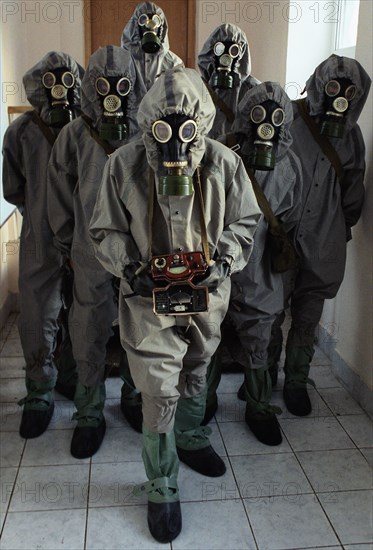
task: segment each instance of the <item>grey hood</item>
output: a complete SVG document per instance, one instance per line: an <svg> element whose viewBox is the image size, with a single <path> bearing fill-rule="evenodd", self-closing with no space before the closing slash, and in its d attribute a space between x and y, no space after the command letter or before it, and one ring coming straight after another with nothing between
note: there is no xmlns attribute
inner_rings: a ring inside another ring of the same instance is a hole
<svg viewBox="0 0 373 550"><path fill-rule="evenodd" d="M324 101L325 97L324 90L325 84L330 80L337 78L348 78L356 85L357 91L355 96L350 103L349 109L346 114L346 130L350 128L356 123L362 111L370 89L371 79L359 62L351 58L339 56L333 54L319 65L306 83L307 99L306 98L310 114L314 116L320 115L325 112Z"/></svg>
<svg viewBox="0 0 373 550"><path fill-rule="evenodd" d="M222 24L213 31L207 39L198 56L198 67L203 78L209 82L214 70L214 46L216 42L221 42L230 41L241 44L241 55L234 67L234 71L239 75L241 82L250 76L251 72L251 60L248 41L245 33L237 26L230 24Z"/></svg>
<svg viewBox="0 0 373 550"><path fill-rule="evenodd" d="M127 97L127 111L128 135L132 137L138 130L138 126L136 120L138 101L134 92L136 80L136 70L130 53L117 46L109 45L100 48L94 52L90 58L86 72L82 81L81 92L81 105L83 113L93 120L93 125L99 127L103 114L103 108L95 85L97 78L101 76L114 77L120 76L129 78L131 85L131 90Z"/></svg>
<svg viewBox="0 0 373 550"><path fill-rule="evenodd" d="M158 152L157 144L152 133L152 123L170 114L184 114L197 122L197 137L192 143L189 150L189 160L187 172L193 174L205 151L205 137L212 126L215 114L215 108L203 82L197 72L193 69L180 67L166 71L159 77L150 90L144 97L139 107L138 114L138 122L141 129L149 163L155 171L159 172L163 170Z"/></svg>
<svg viewBox="0 0 373 550"><path fill-rule="evenodd" d="M282 158L288 150L292 142L292 138L290 133L290 129L293 119L293 110L291 100L279 83L268 81L257 85L248 91L239 103L235 121L232 127L232 132L244 134L247 138L244 145L241 150L243 155L248 155L252 148L252 144L256 137L255 127L250 120L250 112L252 107L267 100L275 101L285 111L285 119L284 123L281 127L278 141L275 146L275 155L276 159Z"/></svg>
<svg viewBox="0 0 373 550"><path fill-rule="evenodd" d="M167 19L162 9L153 2L143 2L136 7L134 12L129 21L123 30L121 40L121 47L130 50L141 49L141 37L138 24L138 18L144 13L155 13L160 16L162 22L160 35L161 47L158 53L163 53L163 54L169 50L168 31L168 26Z"/></svg>
<svg viewBox="0 0 373 550"><path fill-rule="evenodd" d="M43 58L24 74L23 79L23 83L28 101L46 123L48 120L48 115L51 108L49 104L47 93L42 83L42 77L45 73L65 66L74 76L76 83L73 90L73 107L79 109L80 107L80 91L81 79L84 73L84 69L71 57L67 53L51 51L46 54Z"/></svg>

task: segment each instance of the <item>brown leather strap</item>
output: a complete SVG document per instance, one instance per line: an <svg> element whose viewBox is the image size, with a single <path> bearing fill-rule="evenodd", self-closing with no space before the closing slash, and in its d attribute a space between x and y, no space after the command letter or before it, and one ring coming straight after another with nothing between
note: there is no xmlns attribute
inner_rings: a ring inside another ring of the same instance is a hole
<svg viewBox="0 0 373 550"><path fill-rule="evenodd" d="M46 138L50 145L53 146L57 137L55 135L50 128L41 118L37 113L36 111L33 111L32 118L33 122L37 124L39 127L41 131Z"/></svg>
<svg viewBox="0 0 373 550"><path fill-rule="evenodd" d="M314 119L310 116L307 110L306 99L304 98L296 101L295 103L297 104L299 112L310 131L315 141L317 142L321 149L332 165L339 179L340 185L343 179L344 171L343 166L338 155L336 151L326 136L320 134L319 126L315 123Z"/></svg>
<svg viewBox="0 0 373 550"><path fill-rule="evenodd" d="M233 112L219 96L211 87L209 84L206 80L202 78L202 79L206 86L216 107L219 107L226 117L227 121L232 124L235 120L235 116Z"/></svg>
<svg viewBox="0 0 373 550"><path fill-rule="evenodd" d="M81 113L81 117L85 124L89 130L91 136L104 150L108 157L116 151L116 148L111 145L105 140L101 139L97 131L93 128L92 123L93 121L87 116Z"/></svg>

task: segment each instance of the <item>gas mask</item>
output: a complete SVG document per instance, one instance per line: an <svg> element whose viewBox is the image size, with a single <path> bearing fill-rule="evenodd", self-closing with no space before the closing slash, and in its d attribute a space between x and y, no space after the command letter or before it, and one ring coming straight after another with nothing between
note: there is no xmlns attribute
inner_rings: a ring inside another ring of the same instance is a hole
<svg viewBox="0 0 373 550"><path fill-rule="evenodd" d="M121 141L127 139L127 127L125 123L126 119L127 103L127 97L131 89L131 84L128 78L124 77L98 77L95 84L103 110L103 119L100 126L99 134L102 139L116 141Z"/></svg>
<svg viewBox="0 0 373 550"><path fill-rule="evenodd" d="M250 119L255 128L255 132L254 147L249 156L249 163L252 168L263 170L273 170L275 165L275 159L274 144L278 141L280 130L285 118L285 112L277 103L271 100L267 100L262 103L254 106L250 112Z"/></svg>
<svg viewBox="0 0 373 550"><path fill-rule="evenodd" d="M162 23L161 17L156 14L142 14L138 19L138 24L140 28L141 40L141 45L143 50L147 53L154 53L158 52L161 46L161 42L158 35L159 35Z"/></svg>
<svg viewBox="0 0 373 550"><path fill-rule="evenodd" d="M61 128L73 119L72 105L73 103L73 94L72 94L75 83L75 77L66 67L44 73L42 77L42 83L47 92L48 100L52 108L49 114L49 124L53 127Z"/></svg>
<svg viewBox="0 0 373 550"><path fill-rule="evenodd" d="M182 172L188 165L188 153L190 145L195 139L197 134L197 125L195 121L184 115L178 114L173 114L167 116L160 120L154 122L152 126L152 133L158 144L162 159L163 167L167 169L167 175L159 177L159 194L164 195L175 195L180 196L191 195L193 192L193 177Z"/></svg>
<svg viewBox="0 0 373 550"><path fill-rule="evenodd" d="M214 45L215 65L215 69L211 79L211 84L213 88L224 89L231 89L239 84L239 78L237 73L233 73L234 66L239 56L242 55L242 44L239 44L231 42L218 42Z"/></svg>
<svg viewBox="0 0 373 550"><path fill-rule="evenodd" d="M331 137L338 138L342 138L344 133L345 124L345 120L344 116L349 107L349 102L356 96L356 87L351 80L344 78L330 80L325 86L325 99L326 113L321 128L321 134Z"/></svg>

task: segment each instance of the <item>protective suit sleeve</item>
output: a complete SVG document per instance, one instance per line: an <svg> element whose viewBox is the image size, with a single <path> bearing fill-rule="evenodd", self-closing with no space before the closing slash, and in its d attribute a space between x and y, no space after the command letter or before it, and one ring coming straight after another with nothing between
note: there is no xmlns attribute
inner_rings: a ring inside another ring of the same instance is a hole
<svg viewBox="0 0 373 550"><path fill-rule="evenodd" d="M25 125L18 121L13 122L6 132L3 139L3 190L4 198L10 203L15 205L22 210L25 199L25 192L26 178L24 174L22 149L20 137Z"/></svg>
<svg viewBox="0 0 373 550"><path fill-rule="evenodd" d="M57 249L69 256L72 245L75 221L74 223L73 193L78 181L77 170L77 162L73 147L69 147L73 142L72 136L68 134L68 127L64 127L61 131L53 147L47 170L47 204L49 223L54 234L54 243Z"/></svg>
<svg viewBox="0 0 373 550"><path fill-rule="evenodd" d="M290 234L295 230L301 218L302 212L302 194L303 180L301 164L299 158L290 148L287 153L286 162L283 166L282 169L281 177L284 183L285 194L275 213L278 219L287 233Z"/></svg>
<svg viewBox="0 0 373 550"><path fill-rule="evenodd" d="M140 261L140 254L130 233L129 218L124 204L120 196L116 179L112 172L112 158L110 158L106 164L104 170L101 184L95 205L89 228L89 233L95 247L97 258L106 270L118 277L123 278L125 266L135 261Z"/></svg>
<svg viewBox="0 0 373 550"><path fill-rule="evenodd" d="M350 154L349 158L343 163L344 171L343 181L341 182L342 200L342 208L346 223L347 234L351 227L356 224L360 217L364 199L364 186L365 162L365 146L361 131L356 124L349 133L349 143L346 149Z"/></svg>
<svg viewBox="0 0 373 550"><path fill-rule="evenodd" d="M226 197L226 205L224 223L224 229L217 245L217 253L213 256L226 261L230 266L230 273L241 271L248 262L253 248L253 239L261 214L250 180L244 168L243 161L239 159L236 169L233 173L227 186Z"/></svg>

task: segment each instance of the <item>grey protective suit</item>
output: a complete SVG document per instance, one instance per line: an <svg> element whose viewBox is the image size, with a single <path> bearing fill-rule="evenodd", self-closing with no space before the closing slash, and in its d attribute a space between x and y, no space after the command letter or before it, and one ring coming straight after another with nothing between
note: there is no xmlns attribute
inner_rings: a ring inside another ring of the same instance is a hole
<svg viewBox="0 0 373 550"><path fill-rule="evenodd" d="M108 270L118 277L123 277L124 267L133 261L149 261L148 213L149 191L149 165L155 173L155 185L158 190L158 178L162 171L161 158L151 130L153 122L171 113L183 113L197 122L199 132L190 147L187 172L192 175L200 163L208 238L211 257L216 255L227 260L233 272L241 270L248 261L253 245L253 236L260 214L252 188L239 157L222 145L204 137L210 129L215 111L212 101L203 96L204 85L195 70L178 68L161 76L140 104L138 118L143 137L123 147L112 156L106 166L90 227L90 233L97 247L97 257ZM152 310L152 299L135 295L124 277L121 282L120 311L121 342L127 353L132 375L137 388L142 392L144 427L150 432L169 433L173 430L176 403L201 394L205 385L206 366L220 341L220 324L226 312L231 281L227 279L210 295L209 312L190 316L155 316ZM152 255L167 254L183 251L201 250L200 216L196 194L180 197L155 194Z"/></svg>
<svg viewBox="0 0 373 550"><path fill-rule="evenodd" d="M19 284L20 298L20 334L22 347L26 363L26 378L50 390L54 385L56 374L53 356L58 328L57 319L63 304L61 294L61 288L64 271L62 257L53 244L53 234L48 223L47 212L47 167L52 147L38 126L33 120L31 112L27 112L16 119L9 127L4 137L3 153L4 157L3 170L4 196L10 202L16 205L23 213L23 219L20 243ZM42 83L43 74L61 67L67 68L74 76L77 84L73 92L73 101L76 109L80 107L80 81L83 70L69 55L59 52L49 52L23 76L23 82L28 100L44 122L49 123L50 108L46 91ZM56 137L60 129L50 128Z"/></svg>
<svg viewBox="0 0 373 550"><path fill-rule="evenodd" d="M363 138L357 122L369 92L371 80L365 71L356 60L332 55L318 66L306 84L307 95L306 102L309 113L319 123L321 116L325 111L325 85L330 79L342 77L351 79L358 89L356 95L352 100L346 115L345 133L343 138L328 138L338 154L344 169L343 181L339 181L332 165L322 152L299 113L296 102L294 106L294 122L291 130L293 138L292 150L300 157L303 171L302 216L294 238L301 261L291 296L291 306L292 324L288 341L288 346L307 346L313 343L315 330L321 317L324 301L335 296L343 279L346 255L346 243L351 237L351 227L356 224L360 216L364 195L365 148Z"/></svg>
<svg viewBox="0 0 373 550"><path fill-rule="evenodd" d="M232 287L228 318L232 322L239 337L239 347L233 348L234 359L248 369L267 369L267 350L270 340L272 323L283 308L283 292L282 275L273 271L271 267L271 256L267 238L268 224L264 217L259 224L255 236L255 247L247 266L239 273L232 275ZM256 129L249 119L252 107L268 100L274 101L285 111L285 120L281 128L278 141L275 145L275 166L273 171L255 170L255 176L265 195L274 213L286 232L293 233L301 216L302 175L299 159L290 149L292 138L290 132L293 116L291 101L280 85L273 82L264 82L246 93L239 105L232 131L237 135L242 135L239 153L246 161L256 138ZM269 380L256 396L254 389L247 384L249 405L258 410L267 408L271 394ZM221 140L226 143L226 135Z"/></svg>
<svg viewBox="0 0 373 550"><path fill-rule="evenodd" d="M161 73L176 66L183 65L183 61L169 49L168 30L168 25L166 16L162 9L153 2L141 2L136 8L128 23L123 30L121 40L121 46L130 52L133 58L138 73L137 78L136 93L139 97L143 97L144 93L150 88ZM161 36L161 45L159 51L155 53L147 53L143 51L141 44L141 37L138 22L140 15L155 13L162 19Z"/></svg>
<svg viewBox="0 0 373 550"><path fill-rule="evenodd" d="M74 298L69 320L74 356L77 362L80 383L91 388L103 384L105 371L106 344L112 333L112 323L117 315L112 275L105 270L95 257L94 250L88 232L88 227L101 181L103 170L108 157L103 147L91 136L89 125L80 117L62 130L52 152L48 172L48 211L56 247L71 260L74 272ZM99 49L91 56L88 67L82 82L82 113L89 118L91 127L99 131L103 118L103 107L95 87L96 79L103 76L108 77L124 76L129 79L133 90L135 86L136 74L133 62L129 53L116 46L106 46ZM137 107L137 101L134 93L130 92L127 98L127 121L128 139L132 138L138 130L135 114ZM78 418L87 412L77 403ZM115 148L122 145L124 141L109 143Z"/></svg>
<svg viewBox="0 0 373 550"><path fill-rule="evenodd" d="M198 56L198 66L201 76L211 87L211 78L214 72L214 45L218 42L233 42L241 45L241 52L234 67L236 85L231 89L215 89L214 91L231 111L236 114L239 101L243 98L247 91L259 83L257 79L251 76L251 60L249 46L246 35L239 27L227 23L219 26L209 35ZM231 130L232 123L228 121L224 112L220 108L216 105L216 114L212 129L209 133L209 137L215 139Z"/></svg>

